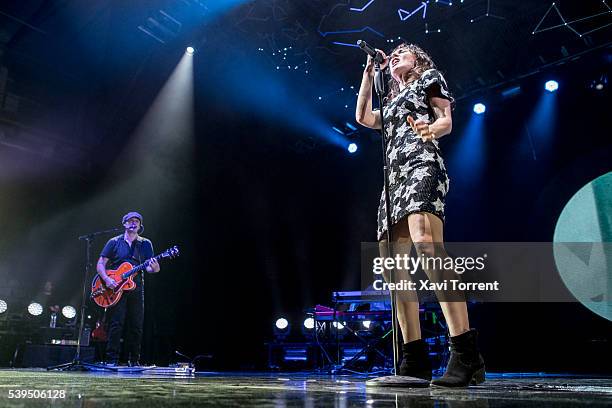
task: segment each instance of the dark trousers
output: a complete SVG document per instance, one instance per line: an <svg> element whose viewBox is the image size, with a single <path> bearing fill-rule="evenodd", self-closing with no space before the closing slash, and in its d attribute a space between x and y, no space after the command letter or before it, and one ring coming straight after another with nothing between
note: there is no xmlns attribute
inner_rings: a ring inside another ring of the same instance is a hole
<svg viewBox="0 0 612 408"><path fill-rule="evenodd" d="M124 291L122 297L118 303L107 310L109 320L108 341L106 349L106 363L117 363L119 359L121 344L121 339L125 323L126 335L124 339L128 360L133 363L138 362L140 358L141 340L142 340L144 316L144 290L142 282L138 282L138 286L133 291Z"/></svg>

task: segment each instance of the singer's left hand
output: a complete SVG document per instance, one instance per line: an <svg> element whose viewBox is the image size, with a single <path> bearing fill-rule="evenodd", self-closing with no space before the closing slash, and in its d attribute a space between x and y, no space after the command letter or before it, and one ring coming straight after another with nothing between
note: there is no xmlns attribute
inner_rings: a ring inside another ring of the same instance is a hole
<svg viewBox="0 0 612 408"><path fill-rule="evenodd" d="M148 262L147 268L146 268L148 272L152 273L156 273L160 271L160 266L158 262L155 258L151 258Z"/></svg>
<svg viewBox="0 0 612 408"><path fill-rule="evenodd" d="M427 120L419 119L415 121L411 116L408 116L407 120L413 131L425 142L433 140L437 137L432 130Z"/></svg>

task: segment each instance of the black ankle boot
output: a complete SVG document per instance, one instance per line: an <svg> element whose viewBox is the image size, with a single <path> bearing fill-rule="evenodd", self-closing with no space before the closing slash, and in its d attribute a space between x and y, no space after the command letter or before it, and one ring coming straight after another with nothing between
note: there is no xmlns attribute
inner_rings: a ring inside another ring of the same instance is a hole
<svg viewBox="0 0 612 408"><path fill-rule="evenodd" d="M450 338L451 352L450 358L444 375L440 378L432 381L431 384L435 386L450 387L465 387L469 385L479 384L485 381L485 368L484 361L478 350L477 343L477 334L476 330L471 330L460 335Z"/></svg>
<svg viewBox="0 0 612 408"><path fill-rule="evenodd" d="M430 381L432 377L431 364L429 356L427 343L424 340L420 339L402 345L402 361L399 370L399 375L414 377Z"/></svg>

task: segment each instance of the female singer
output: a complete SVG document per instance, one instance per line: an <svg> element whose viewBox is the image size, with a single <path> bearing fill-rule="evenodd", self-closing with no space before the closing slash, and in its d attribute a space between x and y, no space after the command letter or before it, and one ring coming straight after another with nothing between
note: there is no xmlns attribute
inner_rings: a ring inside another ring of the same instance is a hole
<svg viewBox="0 0 612 408"><path fill-rule="evenodd" d="M403 248L408 254L413 243L419 256L441 256L435 248L443 248L443 228L445 199L449 186L449 180L437 140L450 133L452 128L451 107L454 101L443 76L436 68L430 56L418 46L410 44L401 44L388 56L378 49L384 58L380 68L390 71L389 91L382 110L387 138L387 158L389 169L389 190L393 243L395 248ZM464 387L472 383L484 382L484 362L477 348L477 331L470 329L466 301L442 301L438 293L442 310L450 332L451 356L443 377L432 381L432 385L450 387ZM399 375L415 377L430 380L432 376L427 345L421 338L418 299L399 295L397 299L397 315L403 339L402 358ZM372 110L373 59L368 57L357 101L356 119L361 125L374 129L381 129L381 110ZM385 205L385 196L383 191L378 211L378 238L383 255L385 251L387 227ZM436 271L424 270L431 277Z"/></svg>

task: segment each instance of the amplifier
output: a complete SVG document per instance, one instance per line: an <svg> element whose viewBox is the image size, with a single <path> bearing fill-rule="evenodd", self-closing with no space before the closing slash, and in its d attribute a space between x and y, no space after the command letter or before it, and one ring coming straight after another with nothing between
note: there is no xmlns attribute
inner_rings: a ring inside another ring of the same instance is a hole
<svg viewBox="0 0 612 408"><path fill-rule="evenodd" d="M77 345L78 329L73 327L68 328L66 327L59 327L55 328L45 327L40 329L38 336L35 336L35 343L58 345ZM81 346L89 346L89 343L91 335L91 329L85 326L81 340Z"/></svg>

